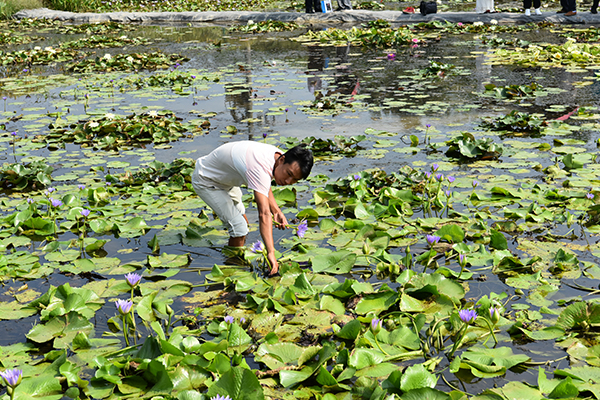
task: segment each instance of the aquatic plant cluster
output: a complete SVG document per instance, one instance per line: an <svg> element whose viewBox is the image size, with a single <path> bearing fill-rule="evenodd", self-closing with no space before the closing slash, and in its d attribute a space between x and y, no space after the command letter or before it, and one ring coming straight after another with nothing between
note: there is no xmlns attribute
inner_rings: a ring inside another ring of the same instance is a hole
<svg viewBox="0 0 600 400"><path fill-rule="evenodd" d="M543 113L527 112L527 104L565 91L536 83L487 82L474 97L499 109L476 118L473 131L443 128L439 118L450 109L437 100L426 100L440 82L455 79L462 84L470 72L448 60L426 60L385 85L398 96L371 105L359 88L367 86L371 76L421 52L441 35L513 34L519 28L494 25L471 27L436 23L393 29L372 25L365 29L319 31L298 38L309 47L327 40L360 45L375 66L343 76L349 83L347 93L318 90L307 99L291 100L293 90L280 97L273 83L281 78L280 61L264 60L209 70L185 69L188 57L154 52L71 54L81 60L50 79L29 70L35 64L62 62L62 48L121 46L124 38L84 37L63 46L3 52L5 63L24 66L27 72L2 77L0 150L7 161L0 168L0 278L5 288L0 307L0 330L12 324L25 328L2 346L1 375L8 399L117 399L121 398L238 400L283 399L478 399L600 398L598 326L600 311L597 294L600 218L597 159L588 142L572 134L598 130L596 107L553 104ZM220 252L228 235L190 187L194 145L240 139L242 130L251 138L287 148L303 142L314 151L317 171L303 184L273 190L276 199L290 219L293 230L277 242L280 276L267 278L263 243L254 240L243 250L224 248L230 259L223 263ZM299 125L316 118L326 122L391 108L401 109L403 118L420 115L427 121L400 132L370 128L359 134L281 136L290 118ZM486 57L499 63L563 68L598 67L594 47L569 40L562 44L490 49ZM242 108L236 95L254 98L253 110L268 103L263 120L247 114L225 118L210 100L223 96L232 114ZM260 67L275 72L249 88L241 84ZM30 95L57 105L42 112L25 100ZM375 162L392 153L396 162L389 172ZM280 131L248 129L265 121ZM84 35L97 35L103 28L82 27ZM56 32L57 24L40 22L38 27ZM184 114L180 98L194 107ZM487 45L478 36L469 39Z"/></svg>

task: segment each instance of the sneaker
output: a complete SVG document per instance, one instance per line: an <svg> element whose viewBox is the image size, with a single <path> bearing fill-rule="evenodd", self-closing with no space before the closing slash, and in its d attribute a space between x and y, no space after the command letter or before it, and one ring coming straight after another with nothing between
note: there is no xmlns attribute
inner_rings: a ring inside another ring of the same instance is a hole
<svg viewBox="0 0 600 400"><path fill-rule="evenodd" d="M526 9L525 12L525 16L530 16L531 14L530 13L530 9Z"/></svg>
<svg viewBox="0 0 600 400"><path fill-rule="evenodd" d="M410 7L410 6L406 8L401 12L404 14L411 14L415 13L415 11L414 7Z"/></svg>
<svg viewBox="0 0 600 400"><path fill-rule="evenodd" d="M538 15L542 15L542 13L540 9L538 8L535 9L535 14Z"/></svg>
<svg viewBox="0 0 600 400"><path fill-rule="evenodd" d="M596 14L598 13L597 8L593 8L590 10L591 14Z"/></svg>
<svg viewBox="0 0 600 400"><path fill-rule="evenodd" d="M570 11L566 13L565 12L565 16L573 16L577 15L577 12L575 11Z"/></svg>

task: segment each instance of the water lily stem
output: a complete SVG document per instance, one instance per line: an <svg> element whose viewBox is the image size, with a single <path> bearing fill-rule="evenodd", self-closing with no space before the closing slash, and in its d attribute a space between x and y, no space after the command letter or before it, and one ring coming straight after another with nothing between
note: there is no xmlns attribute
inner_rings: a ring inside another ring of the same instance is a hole
<svg viewBox="0 0 600 400"><path fill-rule="evenodd" d="M127 347L130 345L128 335L128 328L126 318L126 314L124 314L122 315L123 327L124 337Z"/></svg>
<svg viewBox="0 0 600 400"><path fill-rule="evenodd" d="M496 345L498 344L498 341L496 337L494 332L494 328L490 321L487 318L483 318L487 325L491 335ZM484 341L484 346L486 341L487 343L487 338L485 342Z"/></svg>
<svg viewBox="0 0 600 400"><path fill-rule="evenodd" d="M450 353L448 356L449 359L452 359L454 354L457 349L459 345L463 340L466 334L469 324L466 323L465 322L461 333L458 340L454 342L454 344Z"/></svg>
<svg viewBox="0 0 600 400"><path fill-rule="evenodd" d="M375 342L377 346L382 353L387 356L389 356L389 354L385 351L383 349L380 345L377 339L377 336L375 335L373 335L375 340Z"/></svg>
<svg viewBox="0 0 600 400"><path fill-rule="evenodd" d="M474 395L467 393L461 390L457 387L453 385L447 380L443 374L440 374L443 380L446 384L447 385L454 390L458 391L462 393L464 393L469 396L474 396Z"/></svg>

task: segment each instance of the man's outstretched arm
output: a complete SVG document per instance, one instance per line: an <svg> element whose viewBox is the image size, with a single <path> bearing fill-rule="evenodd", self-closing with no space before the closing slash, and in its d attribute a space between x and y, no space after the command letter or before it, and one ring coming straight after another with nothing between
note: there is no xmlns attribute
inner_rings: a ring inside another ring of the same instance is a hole
<svg viewBox="0 0 600 400"><path fill-rule="evenodd" d="M276 225L276 227L280 229L284 229L288 227L288 222L285 216L277 204L271 189L269 189L269 204L270 210L274 218Z"/></svg>
<svg viewBox="0 0 600 400"><path fill-rule="evenodd" d="M267 252L267 258L271 267L270 275L275 275L278 271L278 263L275 254L273 235L272 216L270 198L256 191L254 191L255 198L257 206L259 218L259 230ZM272 197L272 192L270 192L270 197ZM281 211L278 212L282 215Z"/></svg>

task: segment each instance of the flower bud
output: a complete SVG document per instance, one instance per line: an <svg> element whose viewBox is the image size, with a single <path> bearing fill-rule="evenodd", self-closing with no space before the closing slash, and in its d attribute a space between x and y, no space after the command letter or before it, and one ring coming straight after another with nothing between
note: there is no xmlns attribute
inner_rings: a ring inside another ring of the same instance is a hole
<svg viewBox="0 0 600 400"><path fill-rule="evenodd" d="M371 321L371 324L370 328L373 334L376 335L381 331L382 327L382 320L377 318L373 318Z"/></svg>
<svg viewBox="0 0 600 400"><path fill-rule="evenodd" d="M490 318L491 322L495 325L499 322L500 318L500 313L498 309L494 307L491 307L489 310Z"/></svg>
<svg viewBox="0 0 600 400"><path fill-rule="evenodd" d="M363 243L362 252L362 253L366 255L370 254L370 247L366 241Z"/></svg>

